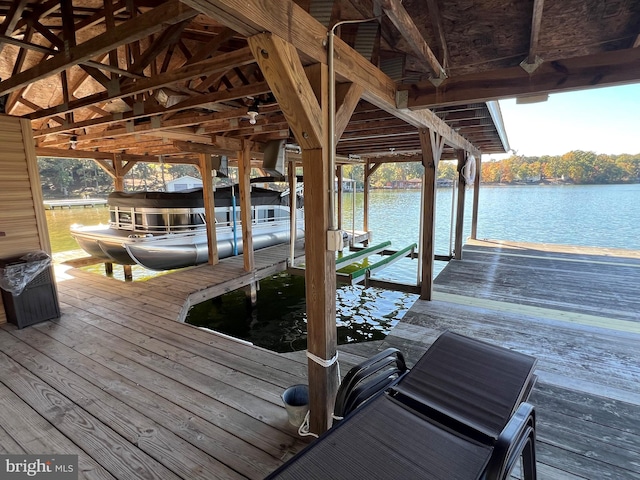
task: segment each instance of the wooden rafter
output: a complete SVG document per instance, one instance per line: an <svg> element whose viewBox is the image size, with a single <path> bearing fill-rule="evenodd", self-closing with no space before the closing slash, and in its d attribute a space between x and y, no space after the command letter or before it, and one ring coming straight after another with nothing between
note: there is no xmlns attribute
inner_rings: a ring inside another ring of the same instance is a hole
<svg viewBox="0 0 640 480"><path fill-rule="evenodd" d="M430 71L435 79L443 79L447 76L444 69L435 56L419 30L408 13L399 0L382 0L381 5L383 10L411 47L414 52Z"/></svg>
<svg viewBox="0 0 640 480"><path fill-rule="evenodd" d="M544 4L544 0L534 0L531 25L531 30L528 56L521 64L522 68L529 73L533 72L534 70L538 68L542 61L537 55L539 47L539 38L543 14Z"/></svg>
<svg viewBox="0 0 640 480"><path fill-rule="evenodd" d="M426 0L429 15L436 38L438 40L441 52L441 60L444 70L448 67L449 52L444 32L444 28L442 22L442 17L439 9L437 0Z"/></svg>
<svg viewBox="0 0 640 480"><path fill-rule="evenodd" d="M153 78L143 78L122 87L116 92L103 92L58 106L42 110L28 116L32 119L43 118L56 114L85 107L90 105L109 100L126 97L152 90L196 77L205 72L223 72L237 65L242 65L255 62L249 48L245 48L220 55L212 59L184 67L180 69L160 74Z"/></svg>
<svg viewBox="0 0 640 480"><path fill-rule="evenodd" d="M233 37L235 33L231 28L224 28L221 32L208 42L203 45L191 56L186 63L186 65L199 62L207 59L214 55L222 45Z"/></svg>
<svg viewBox="0 0 640 480"><path fill-rule="evenodd" d="M0 26L0 35L11 35L13 32L21 16L24 9L28 2L28 0L20 0L12 2L12 3L6 15L4 20ZM0 54L2 51L2 44L4 40L0 39Z"/></svg>
<svg viewBox="0 0 640 480"><path fill-rule="evenodd" d="M62 23L62 29L63 51L65 55L70 55L71 51L76 45L76 31L74 27L74 21L72 0L60 0Z"/></svg>
<svg viewBox="0 0 640 480"><path fill-rule="evenodd" d="M620 85L634 83L640 78L640 49L627 49L586 56L570 58L562 61L546 62L530 74L519 67L514 67L459 76L449 79L438 88L427 82L406 87L408 95L407 108L422 108L443 105L452 105L509 98L530 94L553 93L591 87Z"/></svg>
<svg viewBox="0 0 640 480"><path fill-rule="evenodd" d="M105 126L126 121L184 110L194 107L222 101L229 101L248 96L258 95L269 92L270 88L266 82L255 84L205 95L196 96L168 108L156 106L145 106L141 111L113 114L100 118L81 121L72 124L59 127L41 129L34 132L36 138L48 135L63 133L79 129L90 127ZM223 119L242 116L246 114L246 108L234 111L205 114L189 114L186 122L180 118L172 120L161 120L159 125L166 125L172 127L190 125Z"/></svg>
<svg viewBox="0 0 640 480"><path fill-rule="evenodd" d="M43 36L47 40L60 51L63 50L64 45L64 41L36 19L29 18L28 25ZM68 56L68 53L63 52L63 56L64 55Z"/></svg>
<svg viewBox="0 0 640 480"><path fill-rule="evenodd" d="M369 18L373 17L377 18L380 25L381 35L390 47L394 49L401 37L400 33L388 22L384 22L382 16L382 11L378 2L373 2L370 0L352 0L350 2L363 18Z"/></svg>
<svg viewBox="0 0 640 480"><path fill-rule="evenodd" d="M197 15L197 11L185 6L177 0L169 0L169 1L141 15L135 19L118 25L113 29L95 37L71 49L68 55L61 53L36 65L31 68L0 83L0 93L6 93L11 92L31 83L59 72L102 53L106 53L121 45L129 43L161 30L167 25L177 23Z"/></svg>
<svg viewBox="0 0 640 480"><path fill-rule="evenodd" d="M133 66L130 70L131 73L141 75L145 69L155 60L158 55L170 45L175 43L179 40L180 36L190 21L191 19L184 20L185 21L172 25L159 35L149 47L138 57L134 59Z"/></svg>
<svg viewBox="0 0 640 480"><path fill-rule="evenodd" d="M280 0L277 6L256 0L184 0L185 3L214 18L218 18L223 23L248 37L266 31L271 32L294 43L300 51L316 61L327 63L327 57L323 42L327 35L327 29L291 0ZM418 128L432 128L445 137L447 144L479 154L478 150L469 142L451 129L434 114L427 110L417 112L404 108L398 108L395 83L386 75L356 52L339 38L334 41L336 75L343 81L350 81L363 87L363 98L371 103Z"/></svg>
<svg viewBox="0 0 640 480"><path fill-rule="evenodd" d="M320 148L324 141L323 134L321 109L308 81L296 50L291 44L272 34L258 34L248 39L251 49L260 67L263 74L267 80L300 145L304 149Z"/></svg>

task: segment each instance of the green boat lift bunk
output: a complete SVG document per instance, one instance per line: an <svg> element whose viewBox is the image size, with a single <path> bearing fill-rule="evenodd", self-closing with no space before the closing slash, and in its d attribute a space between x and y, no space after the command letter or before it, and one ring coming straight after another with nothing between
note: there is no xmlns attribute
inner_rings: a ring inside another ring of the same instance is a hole
<svg viewBox="0 0 640 480"><path fill-rule="evenodd" d="M419 287L415 285L411 285L381 280L376 280L369 277L405 257L412 258L417 258L416 254L417 244L415 243L396 251L387 249L391 245L391 241L386 241L379 244L365 248L359 248L354 252L336 259L336 270L342 270L373 255L379 254L385 256L381 260L348 273L336 271L336 282L339 284L355 285L363 282L366 287L373 286L390 290L404 291L410 293L419 293ZM290 274L299 275L304 275L304 266L298 267L290 267L287 269Z"/></svg>
<svg viewBox="0 0 640 480"><path fill-rule="evenodd" d="M337 282L353 285L360 283L364 281L365 286L369 286L370 282L370 276L394 263L410 254L411 258L417 246L416 242L399 250L391 255L380 260L368 266L361 268L350 273L345 273L337 272ZM377 246L370 248L376 248L382 246L376 253L383 251L386 247L390 245L390 242L386 242ZM355 253L348 256L361 256L367 249ZM374 254L369 252L369 255ZM336 260L336 267L338 265Z"/></svg>

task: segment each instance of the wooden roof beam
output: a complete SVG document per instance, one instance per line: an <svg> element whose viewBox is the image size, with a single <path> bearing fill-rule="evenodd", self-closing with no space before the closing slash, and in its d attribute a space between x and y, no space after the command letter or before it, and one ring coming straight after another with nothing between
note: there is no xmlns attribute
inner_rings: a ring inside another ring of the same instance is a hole
<svg viewBox="0 0 640 480"><path fill-rule="evenodd" d="M426 0L428 10L436 38L438 39L441 52L441 59L443 67L446 71L448 64L449 55L447 43L444 34L444 28L442 22L442 17L440 13L437 0Z"/></svg>
<svg viewBox="0 0 640 480"><path fill-rule="evenodd" d="M223 24L248 37L266 31L271 32L293 43L301 53L317 62L327 63L326 49L327 29L291 0L280 0L276 5L259 0L182 0L207 15L217 19ZM399 106L396 97L396 85L392 80L338 37L334 39L336 73L340 81L350 81L363 87L362 98L397 117L418 128L430 128L435 130L445 138L447 144L464 149L478 155L479 150L451 129L430 110L415 111Z"/></svg>
<svg viewBox="0 0 640 480"><path fill-rule="evenodd" d="M531 73L539 67L543 60L537 55L539 42L539 35L541 27L543 9L544 5L544 0L534 0L531 28L529 51L528 57L519 64L527 73Z"/></svg>
<svg viewBox="0 0 640 480"><path fill-rule="evenodd" d="M428 82L400 87L406 91L406 106L411 109L419 109L445 105L453 105L509 98L526 95L562 92L590 88L636 83L640 77L640 49L626 49L544 63L530 75L519 67L507 68L448 78L438 89Z"/></svg>
<svg viewBox="0 0 640 480"><path fill-rule="evenodd" d="M142 75L145 68L147 68L160 54L160 53L170 45L176 43L179 39L186 26L191 22L191 17L181 22L170 26L157 38L149 46L139 57L134 59L133 65L130 71L134 74Z"/></svg>
<svg viewBox="0 0 640 480"><path fill-rule="evenodd" d="M78 150L73 150L57 148L35 147L36 155L41 157L62 158L78 158L101 159L105 159L109 160L113 158L113 154L106 152L97 152Z"/></svg>
<svg viewBox="0 0 640 480"><path fill-rule="evenodd" d="M186 152L200 153L221 154L227 153L234 155L239 151L238 146L242 144L242 140L235 138L218 136L214 136L209 144L181 141L178 140L173 142L173 145L180 150ZM258 142L251 142L251 151L257 153L262 153L264 150L265 144Z"/></svg>
<svg viewBox="0 0 640 480"><path fill-rule="evenodd" d="M419 30L406 10L398 0L382 0L381 3L382 8L388 17L403 36L417 56L430 71L432 75L431 81L438 85L447 77L446 72L435 56Z"/></svg>
<svg viewBox="0 0 640 480"><path fill-rule="evenodd" d="M8 35L10 36L13 32L29 0L19 0L12 3L6 15L4 20L0 26L0 35ZM2 50L1 45L2 41L0 38L0 54Z"/></svg>
<svg viewBox="0 0 640 480"><path fill-rule="evenodd" d="M86 107L93 104L142 93L185 80L199 76L204 72L226 71L238 65L244 65L255 61L249 48L242 49L219 55L218 57L157 75L151 78L143 78L121 87L118 92L102 92L77 100L33 113L27 116L31 119L43 118L68 111ZM191 107L193 103L201 105L208 102L201 102L206 96L197 96L180 103L171 107L174 111ZM163 114L170 109L162 109ZM159 113L157 107L153 113Z"/></svg>
<svg viewBox="0 0 640 480"><path fill-rule="evenodd" d="M118 113L98 118L80 121L59 127L47 128L34 131L34 137L38 138L43 136L64 133L83 128L109 125L146 117L163 115L172 112L176 112L190 108L217 102L234 100L248 96L266 93L271 90L265 81L258 84L250 85L205 95L197 96L168 108L163 108L155 106L145 108L141 111ZM226 112L214 112L204 115L198 115L192 114L193 120L185 120L181 118L169 120L161 120L160 125L167 125L171 127L191 125L242 116L246 114L246 109L242 108Z"/></svg>
<svg viewBox="0 0 640 480"><path fill-rule="evenodd" d="M58 73L70 67L125 44L135 41L157 32L169 25L194 17L198 12L183 5L179 0L169 0L169 1L131 20L116 26L113 30L107 31L69 50L69 55L62 52L0 83L0 94L5 94L47 77Z"/></svg>
<svg viewBox="0 0 640 480"><path fill-rule="evenodd" d="M350 0L350 2L363 18L376 17L380 26L380 33L383 38L391 48L395 48L401 37L400 33L392 27L390 23L382 21L383 20L382 11L379 3L371 0Z"/></svg>

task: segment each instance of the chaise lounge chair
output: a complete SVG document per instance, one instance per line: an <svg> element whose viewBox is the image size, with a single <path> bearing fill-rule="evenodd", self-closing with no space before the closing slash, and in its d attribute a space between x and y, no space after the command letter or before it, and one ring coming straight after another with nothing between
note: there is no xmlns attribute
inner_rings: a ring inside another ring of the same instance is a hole
<svg viewBox="0 0 640 480"><path fill-rule="evenodd" d="M526 402L534 382L535 358L449 332L444 332L411 370L407 371L401 354L395 349L387 350L355 367L345 376L336 398L336 414L345 416L341 422L267 478L277 479L318 479L397 478L459 480L507 478L520 457L523 461L523 479L536 480L534 407Z"/></svg>

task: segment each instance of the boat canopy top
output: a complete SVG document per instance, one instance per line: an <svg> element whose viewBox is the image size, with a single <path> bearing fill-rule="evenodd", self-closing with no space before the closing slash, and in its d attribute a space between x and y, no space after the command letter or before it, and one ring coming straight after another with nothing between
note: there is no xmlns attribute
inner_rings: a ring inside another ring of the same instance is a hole
<svg viewBox="0 0 640 480"><path fill-rule="evenodd" d="M144 191L127 193L119 191L113 192L108 196L108 206L113 207L146 208L204 208L202 187L176 192L162 192ZM252 186L251 191L251 205L289 205L288 195L284 196L278 191ZM231 207L233 195L240 196L237 186L217 187L214 193L215 207Z"/></svg>

